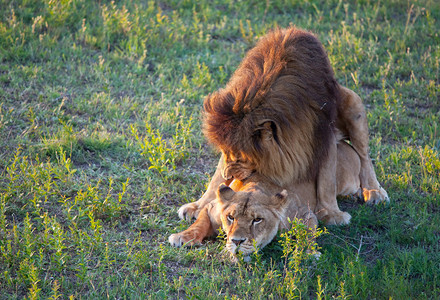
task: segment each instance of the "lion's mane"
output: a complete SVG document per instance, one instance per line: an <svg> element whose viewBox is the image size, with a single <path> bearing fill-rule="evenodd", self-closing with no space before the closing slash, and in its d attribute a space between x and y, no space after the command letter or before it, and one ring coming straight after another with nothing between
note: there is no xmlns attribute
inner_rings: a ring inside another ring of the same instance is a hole
<svg viewBox="0 0 440 300"><path fill-rule="evenodd" d="M336 116L339 96L339 88L325 50L319 40L311 33L294 28L274 30L264 37L248 53L225 87L207 96L204 102L204 117L203 131L209 142L224 152L240 153L243 158L255 164L257 173L263 174L279 184L307 180L315 178L322 162L326 158ZM272 132L272 144L263 138L264 132L268 127ZM262 126L269 121L270 126Z"/></svg>

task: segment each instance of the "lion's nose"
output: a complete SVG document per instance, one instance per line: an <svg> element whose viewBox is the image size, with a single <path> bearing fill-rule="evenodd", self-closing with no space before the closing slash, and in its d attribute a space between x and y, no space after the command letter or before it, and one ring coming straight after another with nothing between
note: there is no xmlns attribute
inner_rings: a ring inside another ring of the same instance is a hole
<svg viewBox="0 0 440 300"><path fill-rule="evenodd" d="M238 246L247 240L244 238L242 239L231 239L232 242L237 246Z"/></svg>
<svg viewBox="0 0 440 300"><path fill-rule="evenodd" d="M227 180L231 180L233 177L233 176L229 174L230 173L226 171L222 173L222 175L223 179Z"/></svg>

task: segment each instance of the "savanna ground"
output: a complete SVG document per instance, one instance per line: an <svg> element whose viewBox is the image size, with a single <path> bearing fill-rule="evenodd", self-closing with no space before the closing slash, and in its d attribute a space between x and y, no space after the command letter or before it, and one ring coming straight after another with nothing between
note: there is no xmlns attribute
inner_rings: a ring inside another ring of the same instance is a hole
<svg viewBox="0 0 440 300"><path fill-rule="evenodd" d="M127 298L254 299L258 298L381 299L440 298L440 4L436 1L345 1L339 0L319 1L207 1L100 1L70 0L56 1L2 0L0 7L0 299ZM361 94L367 109L371 136L370 147L378 177L391 198L391 204L372 207L344 198L339 205L353 216L350 226L330 227L317 240L323 256L317 261L307 260L293 233L280 237L247 263L232 264L222 251L224 243L221 238L208 241L200 247L177 249L169 246L167 239L170 234L185 229L190 223L178 219L177 210L180 205L197 199L203 192L215 168L218 155L207 146L200 129L200 113L204 96L224 85L248 49L272 27L293 25L314 31L325 45L339 82Z"/></svg>

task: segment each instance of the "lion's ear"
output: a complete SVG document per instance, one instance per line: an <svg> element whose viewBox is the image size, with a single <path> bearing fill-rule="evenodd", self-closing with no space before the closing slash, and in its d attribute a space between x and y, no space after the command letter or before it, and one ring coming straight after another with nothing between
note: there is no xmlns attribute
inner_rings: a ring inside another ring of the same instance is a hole
<svg viewBox="0 0 440 300"><path fill-rule="evenodd" d="M272 196L272 200L273 199L275 204L278 208L282 208L287 205L288 195L287 191L285 189L279 193L275 194L277 195Z"/></svg>
<svg viewBox="0 0 440 300"><path fill-rule="evenodd" d="M266 142L274 140L274 141L278 143L278 140L277 125L274 121L266 119L258 125L255 129L254 135L255 141L256 142L261 145L265 143Z"/></svg>
<svg viewBox="0 0 440 300"><path fill-rule="evenodd" d="M276 128L273 121L268 121L261 124L261 128L260 130L261 134L261 138L263 141L272 139L274 135L274 130L276 130Z"/></svg>
<svg viewBox="0 0 440 300"><path fill-rule="evenodd" d="M231 200L235 194L235 192L229 187L223 183L219 186L217 194L219 199L223 202L227 202Z"/></svg>

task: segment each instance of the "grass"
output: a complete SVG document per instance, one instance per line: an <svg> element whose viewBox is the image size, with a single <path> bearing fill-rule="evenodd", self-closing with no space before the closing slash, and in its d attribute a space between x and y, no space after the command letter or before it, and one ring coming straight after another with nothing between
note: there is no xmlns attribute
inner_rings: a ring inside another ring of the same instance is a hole
<svg viewBox="0 0 440 300"><path fill-rule="evenodd" d="M0 281L1 299L79 299L113 298L268 299L290 298L345 299L434 299L440 295L440 78L440 5L435 1L342 1L338 0L286 1L282 0L264 1L98 1L68 0L10 1L0 2ZM203 246L187 249L172 249L166 240L170 234L184 229L190 224L177 218L177 210L180 205L197 199L203 192L215 168L218 155L207 146L200 129L200 114L203 96L225 85L247 50L270 28L292 24L311 30L322 40L340 83L356 91L364 100L368 113L371 153L379 179L391 197L391 205L370 207L342 199L340 205L353 216L350 226L331 227L317 240L323 254L319 261L308 261L292 239L297 231L279 238L254 257L251 263L232 265L222 251L222 239L207 241Z"/></svg>

